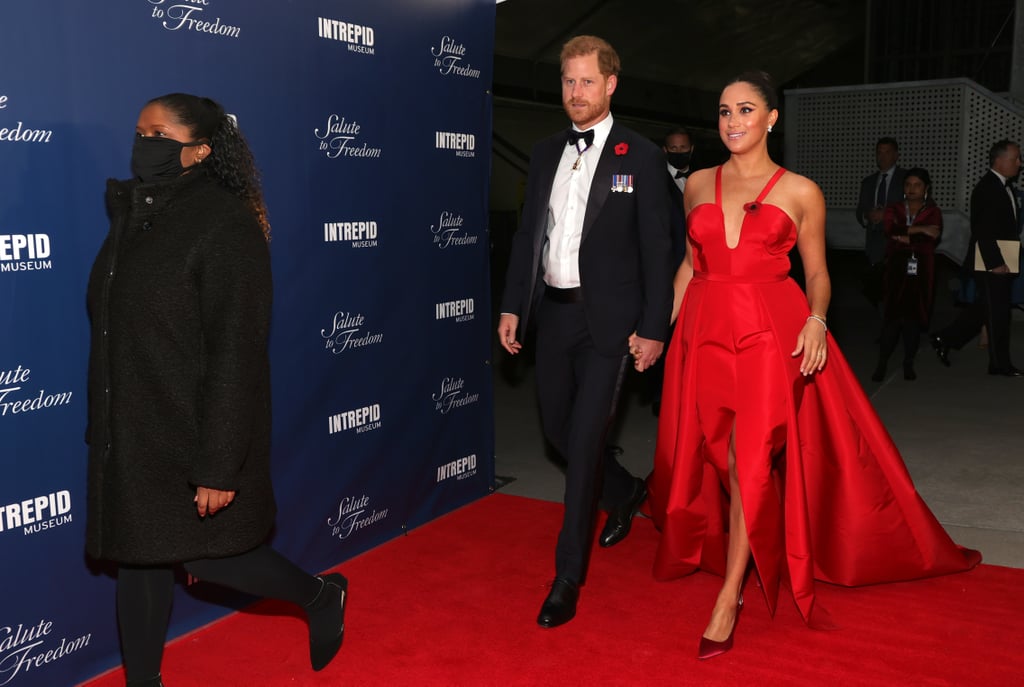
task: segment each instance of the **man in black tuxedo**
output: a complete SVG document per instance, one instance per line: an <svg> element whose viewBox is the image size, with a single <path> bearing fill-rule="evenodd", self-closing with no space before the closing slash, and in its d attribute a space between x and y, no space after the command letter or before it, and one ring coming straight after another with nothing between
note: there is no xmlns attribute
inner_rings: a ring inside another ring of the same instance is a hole
<svg viewBox="0 0 1024 687"><path fill-rule="evenodd" d="M673 259L676 269L681 264L685 256L686 242L685 213L683 203L683 194L688 176L696 169L693 158L694 148L690 134L686 129L679 127L668 132L664 139L662 149L665 154L670 186L670 196L672 203L670 221L670 229L673 247Z"/></svg>
<svg viewBox="0 0 1024 687"><path fill-rule="evenodd" d="M562 98L573 127L537 143L532 152L520 227L513 239L498 329L500 344L511 354L519 354L531 316L536 322L536 377L541 418L546 437L567 461L564 517L556 549L556 576L537 620L542 627L555 627L572 619L587 567L599 494L610 513L599 538L602 546L612 546L628 534L633 516L647 495L645 482L626 471L604 447L627 364L643 372L662 354L672 306L672 276L668 194L664 155L651 141L613 121L609 104L618 82L619 60L613 48L600 38L580 35L564 45L561 56Z"/></svg>
<svg viewBox="0 0 1024 687"><path fill-rule="evenodd" d="M666 159L668 193L670 200L670 232L672 248L673 270L678 270L685 257L687 244L686 229L686 216L683 199L686 181L691 173L700 167L696 164L694 156L695 148L690 133L685 128L677 127L667 132L661 145ZM653 415L658 416L660 411L664 372L664 360L659 358L645 376L642 401L650 403Z"/></svg>
<svg viewBox="0 0 1024 687"><path fill-rule="evenodd" d="M864 293L875 306L880 302L882 295L882 276L887 238L884 231L884 207L890 203L897 202L903 198L904 169L897 165L899 155L898 142L890 137L883 137L876 142L876 163L879 171L871 174L862 179L856 214L858 223L865 229L865 253L868 265L864 280Z"/></svg>
<svg viewBox="0 0 1024 687"><path fill-rule="evenodd" d="M971 237L966 260L974 265L976 251L980 253L985 269L974 271L978 287L976 300L963 310L954 322L931 337L931 342L941 362L949 367L949 348L959 349L978 334L983 325L988 327L989 374L1018 377L1024 374L1010 362L1011 289L1013 277L997 245L997 239L1017 242L1016 251L1019 258L1020 241L1016 195L1010 185L1021 169L1021 148L1016 142L1002 140L993 145L989 154L990 170L979 181L972 192L970 205Z"/></svg>

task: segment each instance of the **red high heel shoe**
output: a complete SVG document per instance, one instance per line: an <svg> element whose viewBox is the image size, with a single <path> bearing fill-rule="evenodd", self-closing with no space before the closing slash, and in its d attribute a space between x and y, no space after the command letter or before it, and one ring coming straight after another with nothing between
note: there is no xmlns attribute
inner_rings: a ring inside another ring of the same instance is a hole
<svg viewBox="0 0 1024 687"><path fill-rule="evenodd" d="M743 606L743 599L741 594L738 600L736 615L733 627L728 637L722 641L715 641L702 636L700 641L698 653L698 660L704 660L709 659L725 653L731 649L733 645L733 640L740 612Z"/></svg>

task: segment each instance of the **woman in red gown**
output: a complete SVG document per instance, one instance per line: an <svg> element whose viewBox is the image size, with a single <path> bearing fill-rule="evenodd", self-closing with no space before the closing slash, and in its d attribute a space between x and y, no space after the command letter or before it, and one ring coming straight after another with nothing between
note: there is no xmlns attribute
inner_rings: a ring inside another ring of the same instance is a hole
<svg viewBox="0 0 1024 687"><path fill-rule="evenodd" d="M815 579L846 586L905 580L966 570L981 560L979 554L956 547L918 495L896 448L827 330L826 316L832 291L825 261L825 202L815 182L777 166L767 154L767 135L779 117L774 90L767 75L756 71L737 78L723 90L719 114L720 137L732 155L721 167L695 172L688 180L685 196L689 246L675 280L677 326L666 358L665 381L654 468L649 484L653 517L662 534L653 571L659 579L675 578L702 568L725 577L700 643L699 658L709 658L729 650L742 602L742 583L752 559L770 612L774 613L781 579L788 580L797 606L809 626L828 627L827 613L815 604ZM806 273L806 295L789 276L789 251L796 244Z"/></svg>

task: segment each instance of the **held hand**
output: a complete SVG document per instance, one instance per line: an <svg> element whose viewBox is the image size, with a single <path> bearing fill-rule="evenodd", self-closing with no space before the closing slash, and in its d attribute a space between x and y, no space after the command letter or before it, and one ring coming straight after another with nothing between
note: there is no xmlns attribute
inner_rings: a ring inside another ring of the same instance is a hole
<svg viewBox="0 0 1024 687"><path fill-rule="evenodd" d="M198 515L202 518L208 515L213 515L221 509L226 507L235 499L236 491L225 491L199 486L196 490L196 494L194 499L197 509Z"/></svg>
<svg viewBox="0 0 1024 687"><path fill-rule="evenodd" d="M497 331L501 346L510 354L515 355L521 350L522 346L515 338L519 320L518 316L506 313L501 315Z"/></svg>
<svg viewBox="0 0 1024 687"><path fill-rule="evenodd" d="M990 270L991 273L996 274L1007 274L1010 272L1007 265L1004 264Z"/></svg>
<svg viewBox="0 0 1024 687"><path fill-rule="evenodd" d="M803 352L804 356L800 366L801 375L807 376L820 371L824 368L827 357L827 339L824 326L815 319L808 319L798 336L796 348L790 355L795 358Z"/></svg>
<svg viewBox="0 0 1024 687"><path fill-rule="evenodd" d="M629 352L633 356L635 369L639 372L643 372L654 364L660 356L663 351L664 346L663 342L644 338L639 336L634 332L628 339Z"/></svg>
<svg viewBox="0 0 1024 687"><path fill-rule="evenodd" d="M882 222L884 218L884 208L877 207L868 211L866 215L870 223L874 224L878 224Z"/></svg>

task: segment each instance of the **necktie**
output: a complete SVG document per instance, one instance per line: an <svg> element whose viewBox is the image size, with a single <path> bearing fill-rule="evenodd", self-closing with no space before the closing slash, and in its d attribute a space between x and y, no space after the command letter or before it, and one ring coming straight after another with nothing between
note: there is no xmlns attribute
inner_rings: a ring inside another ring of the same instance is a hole
<svg viewBox="0 0 1024 687"><path fill-rule="evenodd" d="M582 139L585 143L584 150L593 144L595 134L594 130L580 131L570 128L567 132L567 144L575 145L579 151L579 141Z"/></svg>
<svg viewBox="0 0 1024 687"><path fill-rule="evenodd" d="M681 170L677 170L677 171L674 178L679 179L679 178L683 178L687 176L687 172L685 172Z"/></svg>
<svg viewBox="0 0 1024 687"><path fill-rule="evenodd" d="M876 193L876 207L884 207L886 204L886 181L887 173L881 173L878 187Z"/></svg>

